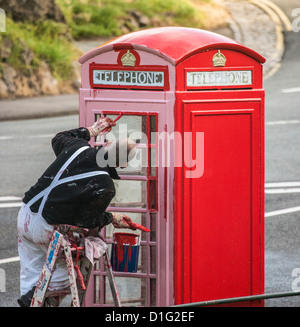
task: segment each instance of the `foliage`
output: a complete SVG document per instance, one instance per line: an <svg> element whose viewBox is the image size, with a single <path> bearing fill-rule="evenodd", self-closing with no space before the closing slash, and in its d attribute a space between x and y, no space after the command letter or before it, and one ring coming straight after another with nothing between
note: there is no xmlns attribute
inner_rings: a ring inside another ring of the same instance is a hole
<svg viewBox="0 0 300 327"><path fill-rule="evenodd" d="M159 22L159 26L170 25L174 26L179 25L189 27L196 27L201 28L204 15L199 9L195 9L191 1L208 2L211 0L112 0L55 0L65 16L67 23L58 23L51 20L41 20L34 22L15 22L7 17L6 22L6 33L0 33L0 51L1 49L1 43L6 38L10 39L12 44L9 57L6 59L0 59L0 76L1 74L1 64L6 61L17 70L26 74L37 68L42 60L48 63L54 76L59 80L66 80L72 77L73 68L72 64L80 55L79 51L74 47L73 39L79 39L97 37L104 37L117 36L123 34L122 26L127 22L127 26L132 30L141 29L128 21L128 17L134 12L138 12L148 18L149 24L143 28L153 27L154 22ZM24 60L24 55L26 49L32 51L33 55L33 59L29 63Z"/></svg>
<svg viewBox="0 0 300 327"><path fill-rule="evenodd" d="M73 44L69 29L65 24L59 23L49 20L39 21L35 23L17 23L8 18L7 17L6 26L6 33L1 33L0 38L0 42L1 44L1 39L8 38L12 41L12 46L10 56L6 61L18 71L26 72L26 70L34 69L38 67L41 59L47 63L48 63L54 76L60 80L70 78L72 74L72 63L80 54ZM34 54L33 59L29 66L24 59L26 49L30 49Z"/></svg>
<svg viewBox="0 0 300 327"><path fill-rule="evenodd" d="M204 15L200 10L195 8L189 1L183 0L92 0L55 0L63 12L71 29L74 39L89 38L99 36L117 36L122 34L122 24L128 15L133 10L137 11L150 18L155 18L156 21L160 21L162 25L179 25L189 27L196 27L201 28ZM153 27L150 19L150 25L144 27ZM208 3L211 0L201 0Z"/></svg>

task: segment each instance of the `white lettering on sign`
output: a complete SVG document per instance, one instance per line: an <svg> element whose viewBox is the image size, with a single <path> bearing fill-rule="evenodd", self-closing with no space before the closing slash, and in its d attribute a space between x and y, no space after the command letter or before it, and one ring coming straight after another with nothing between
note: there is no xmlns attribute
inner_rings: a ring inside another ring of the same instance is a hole
<svg viewBox="0 0 300 327"><path fill-rule="evenodd" d="M138 86L164 87L164 72L154 71L140 71L106 70L93 70L93 84L97 85L105 85Z"/></svg>
<svg viewBox="0 0 300 327"><path fill-rule="evenodd" d="M217 86L239 86L237 85L243 86L252 84L252 70L243 70L241 71L235 70L233 71L207 71L187 72L187 87L203 87L208 86L206 87Z"/></svg>

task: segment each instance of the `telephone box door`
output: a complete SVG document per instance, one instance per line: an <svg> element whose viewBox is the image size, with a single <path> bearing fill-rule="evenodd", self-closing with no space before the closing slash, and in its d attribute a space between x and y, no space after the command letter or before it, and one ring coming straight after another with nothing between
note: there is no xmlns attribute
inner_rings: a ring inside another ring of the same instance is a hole
<svg viewBox="0 0 300 327"><path fill-rule="evenodd" d="M193 145L191 154L194 161L203 160L203 171L199 174L191 174L190 178L186 178L188 174L193 173L192 169L185 166L184 191L183 258L183 290L192 290L185 293L183 298L185 302L192 302L242 296L261 293L263 288L263 247L261 247L263 234L263 205L260 194L263 181L262 168L262 134L261 101L242 101L237 99L219 102L184 101L184 132L192 132L194 141L196 133L202 133L204 140L204 158L199 157L199 145Z"/></svg>

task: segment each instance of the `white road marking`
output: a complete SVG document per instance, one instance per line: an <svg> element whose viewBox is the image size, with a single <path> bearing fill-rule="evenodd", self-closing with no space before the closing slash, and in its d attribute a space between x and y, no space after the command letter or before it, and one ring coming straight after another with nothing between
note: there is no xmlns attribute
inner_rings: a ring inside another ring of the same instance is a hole
<svg viewBox="0 0 300 327"><path fill-rule="evenodd" d="M298 212L300 211L300 207L291 207L293 208L289 208L273 211L266 213L265 212L265 217L269 217L281 215L291 213Z"/></svg>
<svg viewBox="0 0 300 327"><path fill-rule="evenodd" d="M0 208L13 208L20 207L22 206L22 202L12 202L10 203L0 203Z"/></svg>
<svg viewBox="0 0 300 327"><path fill-rule="evenodd" d="M295 124L299 124L300 122L300 120L289 120L287 121L283 120L281 121L270 121L265 123L265 125L282 125Z"/></svg>
<svg viewBox="0 0 300 327"><path fill-rule="evenodd" d="M296 93L300 92L300 87L296 87L294 88L289 88L280 90L283 92L281 93Z"/></svg>
<svg viewBox="0 0 300 327"><path fill-rule="evenodd" d="M279 188L277 189L269 189L265 190L265 193L268 194L277 194L294 193L300 193L300 188Z"/></svg>
<svg viewBox="0 0 300 327"><path fill-rule="evenodd" d="M20 258L18 257L10 257L12 258L0 259L0 264L2 264L14 262L20 261Z"/></svg>
<svg viewBox="0 0 300 327"><path fill-rule="evenodd" d="M21 197L13 196L0 196L0 202L7 201L15 201L23 199Z"/></svg>
<svg viewBox="0 0 300 327"><path fill-rule="evenodd" d="M294 187L300 187L300 181L292 181L290 182L273 182L265 183L265 187L268 188L275 188L277 187L281 188Z"/></svg>
<svg viewBox="0 0 300 327"><path fill-rule="evenodd" d="M277 5L270 0L260 0L260 3L263 3L273 10L275 12L282 22L284 26L287 31L293 31L292 24L290 21L290 20L283 10Z"/></svg>
<svg viewBox="0 0 300 327"><path fill-rule="evenodd" d="M6 140L14 138L11 136L0 136L0 142L2 140Z"/></svg>
<svg viewBox="0 0 300 327"><path fill-rule="evenodd" d="M24 139L27 138L31 139L42 138L52 138L56 135L54 134L39 134L35 135L27 135L19 136L21 135L15 136L8 136L10 135L4 136L0 136L0 141L4 141L12 139L16 139L20 140L20 138Z"/></svg>
<svg viewBox="0 0 300 327"><path fill-rule="evenodd" d="M300 193L300 182L298 181L294 181L290 182L279 182L265 183L265 193L268 194L276 194L295 193Z"/></svg>

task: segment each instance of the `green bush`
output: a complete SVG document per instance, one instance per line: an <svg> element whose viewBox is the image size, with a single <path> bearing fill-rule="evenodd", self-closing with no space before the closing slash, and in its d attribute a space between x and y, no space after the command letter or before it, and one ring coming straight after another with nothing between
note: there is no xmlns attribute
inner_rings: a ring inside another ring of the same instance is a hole
<svg viewBox="0 0 300 327"><path fill-rule="evenodd" d="M27 70L37 68L41 59L47 63L48 63L54 76L60 80L64 80L68 79L73 75L72 62L78 58L79 54L78 50L73 45L69 29L65 24L53 22L54 21L48 20L41 21L34 23L17 23L8 18L7 17L6 28L6 33L1 34L0 39L5 37L11 39L13 45L7 62L13 66L16 70L25 72ZM33 60L30 64L30 66L26 65L22 56L27 47L35 54Z"/></svg>
<svg viewBox="0 0 300 327"><path fill-rule="evenodd" d="M185 0L67 0L56 0L56 2L64 13L65 17L75 39L88 38L99 36L118 36L122 34L122 28L121 23L128 17L128 13L133 10L137 10L150 18L155 17L161 20L162 24L173 25L179 25L189 27L196 27L201 28L204 15L190 3ZM145 27L153 27L151 24ZM206 2L211 0L202 0ZM134 30L134 26L130 27Z"/></svg>

